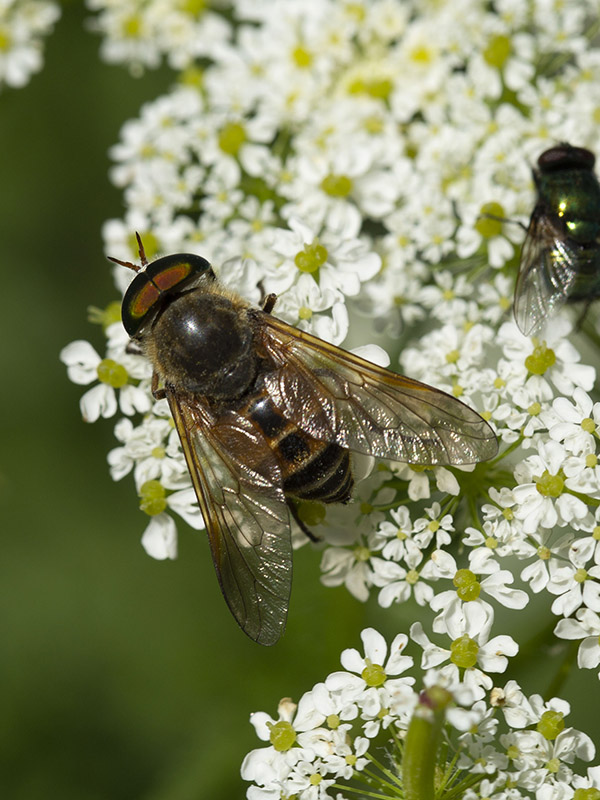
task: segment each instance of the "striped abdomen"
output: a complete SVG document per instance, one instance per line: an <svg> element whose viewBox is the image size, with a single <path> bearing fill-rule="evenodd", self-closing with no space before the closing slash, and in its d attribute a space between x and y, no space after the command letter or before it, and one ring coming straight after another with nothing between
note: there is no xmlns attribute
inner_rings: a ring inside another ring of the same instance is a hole
<svg viewBox="0 0 600 800"><path fill-rule="evenodd" d="M353 482L349 451L334 443L317 440L298 429L292 420L286 418L274 404L268 394L263 391L253 395L242 412L258 427L276 456L282 471L284 492L295 498L309 500L316 500L326 503L345 502L350 499Z"/></svg>

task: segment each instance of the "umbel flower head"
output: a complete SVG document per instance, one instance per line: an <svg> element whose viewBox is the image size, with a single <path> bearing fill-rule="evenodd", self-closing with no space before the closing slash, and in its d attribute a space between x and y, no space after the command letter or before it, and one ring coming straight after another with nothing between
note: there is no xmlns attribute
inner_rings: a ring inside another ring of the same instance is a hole
<svg viewBox="0 0 600 800"><path fill-rule="evenodd" d="M26 85L33 74L42 68L43 38L51 32L61 13L59 4L50 0L3 0L0 4L0 87L20 88Z"/></svg>
<svg viewBox="0 0 600 800"><path fill-rule="evenodd" d="M373 597L383 616L414 597L419 622L388 644L373 630L363 632L363 651L345 651L342 672L328 676L295 704L286 700L276 717L252 716L262 747L248 755L243 765L250 800L347 798L364 778L364 796L521 798L594 800L600 796L598 769L581 770L594 757L590 737L567 726L568 704L498 680L520 647L520 614L536 594L558 638L578 641L577 667L598 669L600 528L599 399L594 389L599 332L594 304L580 327L568 306L532 338L521 334L510 314L523 230L537 199L531 169L540 154L560 142L596 150L600 101L600 46L597 2L589 0L420 3L410 0L236 1L225 15L219 5L129 1L119 4L90 1L106 58L143 71L164 59L178 72L175 86L126 123L113 152L112 180L123 190L126 213L103 227L107 254L123 261L136 260L135 230L141 233L149 260L167 253L196 253L210 259L221 282L255 304L268 292L278 294L276 313L289 323L337 344L363 344L377 337L393 369L445 390L478 411L493 426L502 445L498 457L472 468L357 464L353 503L299 509L300 518L318 535L323 584L344 587L362 602ZM73 380L87 387L80 404L86 420L115 416L117 445L108 458L116 481L132 474L141 510L150 517L142 544L156 558L176 557L179 516L196 528L203 526L165 400L154 400L148 362L127 348L128 340L114 305L93 315L103 326L105 340L69 344L61 355ZM122 294L133 276L127 269L114 267L115 283ZM501 606L507 632L495 631ZM420 763L429 783L417 783ZM427 734L436 745L424 756Z"/></svg>

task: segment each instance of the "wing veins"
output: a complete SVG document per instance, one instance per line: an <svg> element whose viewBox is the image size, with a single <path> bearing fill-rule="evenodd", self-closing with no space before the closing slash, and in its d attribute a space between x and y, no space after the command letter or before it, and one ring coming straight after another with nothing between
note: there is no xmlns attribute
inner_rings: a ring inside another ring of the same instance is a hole
<svg viewBox="0 0 600 800"><path fill-rule="evenodd" d="M189 402L168 392L168 398L205 523L221 590L237 622L250 637L263 644L274 644L283 633L291 585L291 549L288 507L282 490L280 470L267 444L245 419L234 414L216 419L193 396ZM236 457L234 447L244 443L243 463Z"/></svg>
<svg viewBox="0 0 600 800"><path fill-rule="evenodd" d="M497 442L492 430L476 412L446 393L386 370L304 332L295 329L278 319L265 315L265 346L276 366L275 371L265 379L272 398L304 431L315 438L333 441L348 449L394 460L424 464L454 464L473 463L493 456L497 451Z"/></svg>

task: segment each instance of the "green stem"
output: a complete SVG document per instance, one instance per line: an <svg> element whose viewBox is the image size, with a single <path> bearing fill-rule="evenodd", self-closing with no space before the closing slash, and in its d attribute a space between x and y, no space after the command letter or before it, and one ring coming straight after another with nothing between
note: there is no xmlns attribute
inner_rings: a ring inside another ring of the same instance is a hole
<svg viewBox="0 0 600 800"><path fill-rule="evenodd" d="M479 518L477 504L473 496L469 496L468 503L470 511L473 524L479 531L483 533L483 527Z"/></svg>
<svg viewBox="0 0 600 800"><path fill-rule="evenodd" d="M579 499L586 504L596 507L600 506L600 499L593 498L587 495L564 487L563 492L571 495Z"/></svg>
<svg viewBox="0 0 600 800"><path fill-rule="evenodd" d="M525 437L522 434L517 440L507 447L507 449L502 452L495 458L488 462L485 463L488 468L493 466L519 447L522 443Z"/></svg>
<svg viewBox="0 0 600 800"><path fill-rule="evenodd" d="M366 790L353 787L342 784L334 783L330 787L341 790L345 793L350 793L367 798L373 798L376 800L390 800L390 795L379 792Z"/></svg>
<svg viewBox="0 0 600 800"><path fill-rule="evenodd" d="M436 519L441 519L444 515L449 514L453 514L460 501L460 496L448 495L445 500L442 501L440 505L440 514Z"/></svg>
<svg viewBox="0 0 600 800"><path fill-rule="evenodd" d="M445 710L451 698L450 694L440 687L433 686L423 692L410 722L404 744L402 771L405 800L435 800L435 777L438 752L442 738Z"/></svg>

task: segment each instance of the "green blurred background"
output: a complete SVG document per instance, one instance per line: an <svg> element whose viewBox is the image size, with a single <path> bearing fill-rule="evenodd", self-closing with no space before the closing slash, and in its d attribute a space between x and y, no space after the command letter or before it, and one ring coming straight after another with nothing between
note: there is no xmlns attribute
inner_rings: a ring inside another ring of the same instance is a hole
<svg viewBox="0 0 600 800"><path fill-rule="evenodd" d="M113 420L86 426L79 417L78 401L83 389L70 383L57 354L72 339L89 338L101 349L101 332L86 322L87 305L103 306L115 297L108 265L103 256L100 232L103 220L123 214L121 196L108 181L108 149L117 139L121 124L138 113L141 104L165 91L173 78L166 70L135 80L123 68L106 66L98 58L99 40L84 30L85 13L78 2L67 5L54 33L47 41L44 70L24 89L0 92L2 313L3 435L0 468L1 553L0 558L0 796L17 800L59 797L63 800L184 800L209 797L216 800L245 797L245 786L238 774L244 753L260 744L247 720L252 710L273 712L281 696L297 697L338 666L341 648L359 645L359 630L372 623L388 634L407 629L416 609L407 607L385 612L357 603L344 589L326 590L318 582L319 555L307 547L296 554L293 597L286 636L270 650L248 641L234 623L220 595L204 536L180 525L180 559L170 564L148 559L138 542L148 519L138 511L131 478L116 484L109 478L105 455L114 445ZM565 696L598 692L594 673L563 686ZM589 731L596 711L590 703L577 705L570 722ZM527 692L544 691L546 678L530 671Z"/></svg>

